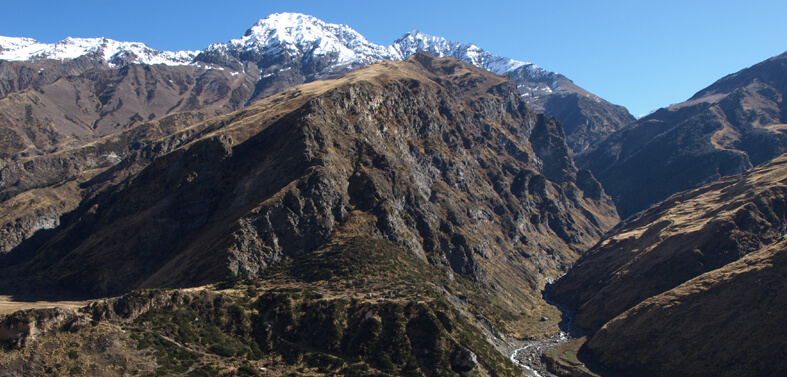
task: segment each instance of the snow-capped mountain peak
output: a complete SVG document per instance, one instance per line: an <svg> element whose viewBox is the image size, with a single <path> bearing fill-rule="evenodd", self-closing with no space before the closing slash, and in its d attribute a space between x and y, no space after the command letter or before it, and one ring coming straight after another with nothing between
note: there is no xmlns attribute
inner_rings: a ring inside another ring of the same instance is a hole
<svg viewBox="0 0 787 377"><path fill-rule="evenodd" d="M189 64L197 54L192 51L184 51L174 52L154 50L143 43L135 42L121 42L105 38L68 38L53 44L47 44L28 38L0 37L0 59L5 60L20 61L41 60L45 59L62 60L74 59L88 54L106 61L109 66L114 67L130 63L178 65Z"/></svg>
<svg viewBox="0 0 787 377"><path fill-rule="evenodd" d="M336 64L355 63L368 64L378 60L393 58L387 48L372 43L347 25L330 24L322 21L312 16L296 13L277 13L262 19L249 29L242 38L230 40L229 45L233 48L245 52L256 51L262 53L274 54L284 51L298 54L325 55L336 54Z"/></svg>

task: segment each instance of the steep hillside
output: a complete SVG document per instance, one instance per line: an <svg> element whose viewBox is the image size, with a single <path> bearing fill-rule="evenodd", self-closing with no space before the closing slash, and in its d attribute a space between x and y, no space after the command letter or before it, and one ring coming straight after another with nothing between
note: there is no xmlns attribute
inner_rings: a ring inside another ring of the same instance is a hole
<svg viewBox="0 0 787 377"><path fill-rule="evenodd" d="M740 176L726 178L701 188L677 194L618 227L601 242L583 256L569 272L555 286L550 294L556 300L578 310L574 323L580 327L594 329L644 300L669 290L699 275L722 267L766 246L780 241L787 232L787 156L782 156L772 162Z"/></svg>
<svg viewBox="0 0 787 377"><path fill-rule="evenodd" d="M782 54L722 79L698 93L686 102L662 109L613 134L592 148L576 156L578 166L590 169L603 185L615 202L621 216L625 218L680 191L695 188L727 176L737 174L776 157L787 151L787 137L784 133L787 113L783 98L787 90L787 54Z"/></svg>
<svg viewBox="0 0 787 377"><path fill-rule="evenodd" d="M452 59L438 59L419 53L406 62L375 64L337 80L296 87L258 102L245 109L207 122L198 133L175 134L172 138L189 140L184 146L155 160L139 173L83 201L47 238L23 244L8 257L23 259L17 264L25 277L95 293L113 293L141 287L182 286L217 281L237 274L254 276L279 261L314 251L338 231L392 240L448 274L464 276L483 287L516 320L540 302L540 290L546 279L553 277L618 221L612 205L590 173L574 168L559 125L554 119L533 113L517 94L514 84L504 78ZM123 163L111 170L122 175Z"/></svg>
<svg viewBox="0 0 787 377"><path fill-rule="evenodd" d="M532 109L555 116L564 126L567 144L573 153L578 153L608 135L635 121L634 117L623 107L612 104L596 96L575 84L564 75L546 70L528 62L523 62L490 53L473 44L455 42L439 37L431 36L417 31L413 31L396 40L390 48L399 53L401 57L405 58L419 51L425 51L439 57L452 57L483 68L495 73L508 76L516 83L519 93Z"/></svg>
<svg viewBox="0 0 787 377"><path fill-rule="evenodd" d="M783 356L787 349L785 328L780 322L787 310L784 279L787 269L784 237L787 233L787 154L739 176L725 178L701 188L677 194L616 227L597 245L581 257L574 267L557 282L548 295L576 312L573 325L596 331L579 352L582 360L590 364L597 363L624 376L779 376L787 371Z"/></svg>
<svg viewBox="0 0 787 377"><path fill-rule="evenodd" d="M587 351L604 365L632 376L658 376L671 375L694 376L779 376L787 374L787 329L783 323L787 308L787 246L782 240L721 268L704 274L662 294L651 297L607 323L586 345Z"/></svg>
<svg viewBox="0 0 787 377"><path fill-rule="evenodd" d="M49 82L32 82L33 87L13 92L0 101L0 212L6 213L0 221L0 253L7 252L40 229L52 228L58 224L61 215L70 211L82 198L82 190L59 190L69 182L84 181L117 163L134 152L156 144L155 140L193 126L200 121L213 116L242 108L253 91L257 76L196 66L139 65L132 64L118 69L89 68L75 75L66 75ZM14 62L20 73L28 69L43 71L62 69L75 63L43 62ZM44 189L58 192L59 202L53 202L34 193ZM27 190L26 198L13 198Z"/></svg>
<svg viewBox="0 0 787 377"><path fill-rule="evenodd" d="M327 375L364 376L523 376L522 372L492 345L503 338L483 328L471 313L480 303L475 301L473 285L459 278L452 281L438 269L428 265L411 252L379 239L339 236L315 252L277 265L255 281L247 280L182 290L152 290L136 291L113 299L98 300L78 309L43 309L22 311L0 317L0 376L36 375L109 376L136 375L256 376Z"/></svg>

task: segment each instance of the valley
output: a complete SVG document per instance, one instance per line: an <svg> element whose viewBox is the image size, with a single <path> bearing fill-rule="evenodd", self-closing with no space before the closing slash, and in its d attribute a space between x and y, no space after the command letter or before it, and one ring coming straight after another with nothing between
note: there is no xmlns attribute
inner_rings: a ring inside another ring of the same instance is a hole
<svg viewBox="0 0 787 377"><path fill-rule="evenodd" d="M243 36L196 51L162 52L142 44L101 38L70 38L52 45L26 38L0 37L0 376L39 375L110 376L584 376L780 376L787 373L787 331L781 321L787 311L785 255L787 224L786 54L781 54L718 80L686 101L638 118L580 87L561 74L485 51L478 46L411 31L387 46L373 44L355 30L298 13L276 13L254 24Z"/></svg>

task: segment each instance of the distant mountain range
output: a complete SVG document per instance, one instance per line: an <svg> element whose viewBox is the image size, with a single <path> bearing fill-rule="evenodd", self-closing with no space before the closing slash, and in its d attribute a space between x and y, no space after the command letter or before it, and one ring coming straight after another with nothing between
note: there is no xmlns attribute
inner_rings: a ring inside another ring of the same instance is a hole
<svg viewBox="0 0 787 377"><path fill-rule="evenodd" d="M0 60L18 61L65 60L75 59L81 56L90 56L106 63L111 67L115 68L131 64L151 64L184 65L192 62L197 52L187 51L171 52L155 50L142 43L134 42L120 42L105 38L67 38L54 44L45 44L29 38L0 37Z"/></svg>
<svg viewBox="0 0 787 377"><path fill-rule="evenodd" d="M200 51L167 52L154 50L141 43L115 41L104 38L81 39L69 38L54 44L44 44L29 38L0 37L0 60L15 61L69 60L87 56L114 69L132 64L163 64L171 66L206 66L215 69L231 69L238 74L245 73L259 78L254 92L248 100L252 101L270 95L293 85L320 79L335 78L353 69L381 60L403 60L419 51L429 52L438 57L452 57L496 73L510 76L518 85L519 92L534 109L555 115L564 125L570 148L577 152L586 148L595 141L635 120L625 108L611 104L579 87L562 75L542 69L533 64L491 54L473 44L455 42L414 31L406 34L388 47L373 44L348 26L326 23L311 16L294 13L280 13L262 19L248 30L243 37L224 43L215 43Z"/></svg>

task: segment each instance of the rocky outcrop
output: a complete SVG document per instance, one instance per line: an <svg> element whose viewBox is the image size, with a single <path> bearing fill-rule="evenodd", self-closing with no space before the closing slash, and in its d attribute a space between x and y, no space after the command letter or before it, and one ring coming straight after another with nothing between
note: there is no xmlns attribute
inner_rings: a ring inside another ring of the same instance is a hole
<svg viewBox="0 0 787 377"><path fill-rule="evenodd" d="M141 286L181 286L219 280L235 274L255 275L275 262L313 251L339 230L393 240L450 274L459 274L497 291L510 292L524 302L538 291L548 276L555 275L618 221L611 203L589 173L579 173L573 164L559 124L552 118L534 113L524 104L511 81L457 61L419 54L407 62L372 64L336 81L315 83L290 89L205 126L204 131L189 136L189 143L160 158L121 184L85 200L23 267L25 272L48 281L94 292L116 292ZM595 188L586 192L578 187L578 175L582 186Z"/></svg>
<svg viewBox="0 0 787 377"><path fill-rule="evenodd" d="M776 157L787 151L787 137L784 133L785 116L783 98L787 90L783 77L787 74L787 54L782 54L722 79L698 93L687 101L662 109L611 135L605 140L576 156L577 166L590 169L613 199L621 216L626 218L680 191L696 188L726 176L737 174Z"/></svg>
<svg viewBox="0 0 787 377"><path fill-rule="evenodd" d="M86 325L88 322L86 318L73 309L66 309L57 308L53 309L39 309L31 311L20 311L4 318L0 324L0 342L8 346L16 348L24 348L37 341L38 336L52 335L58 332L70 331Z"/></svg>
<svg viewBox="0 0 787 377"><path fill-rule="evenodd" d="M0 318L0 345L7 347L19 349L25 348L37 342L39 338L66 332L76 332L81 328L97 321L113 322L118 323L133 320L142 315L154 310L162 310L177 304L183 304L181 295L172 296L166 292L158 290L133 291L122 296L102 301L94 302L85 307L76 309L64 308L22 310ZM213 298L205 296L205 300Z"/></svg>

